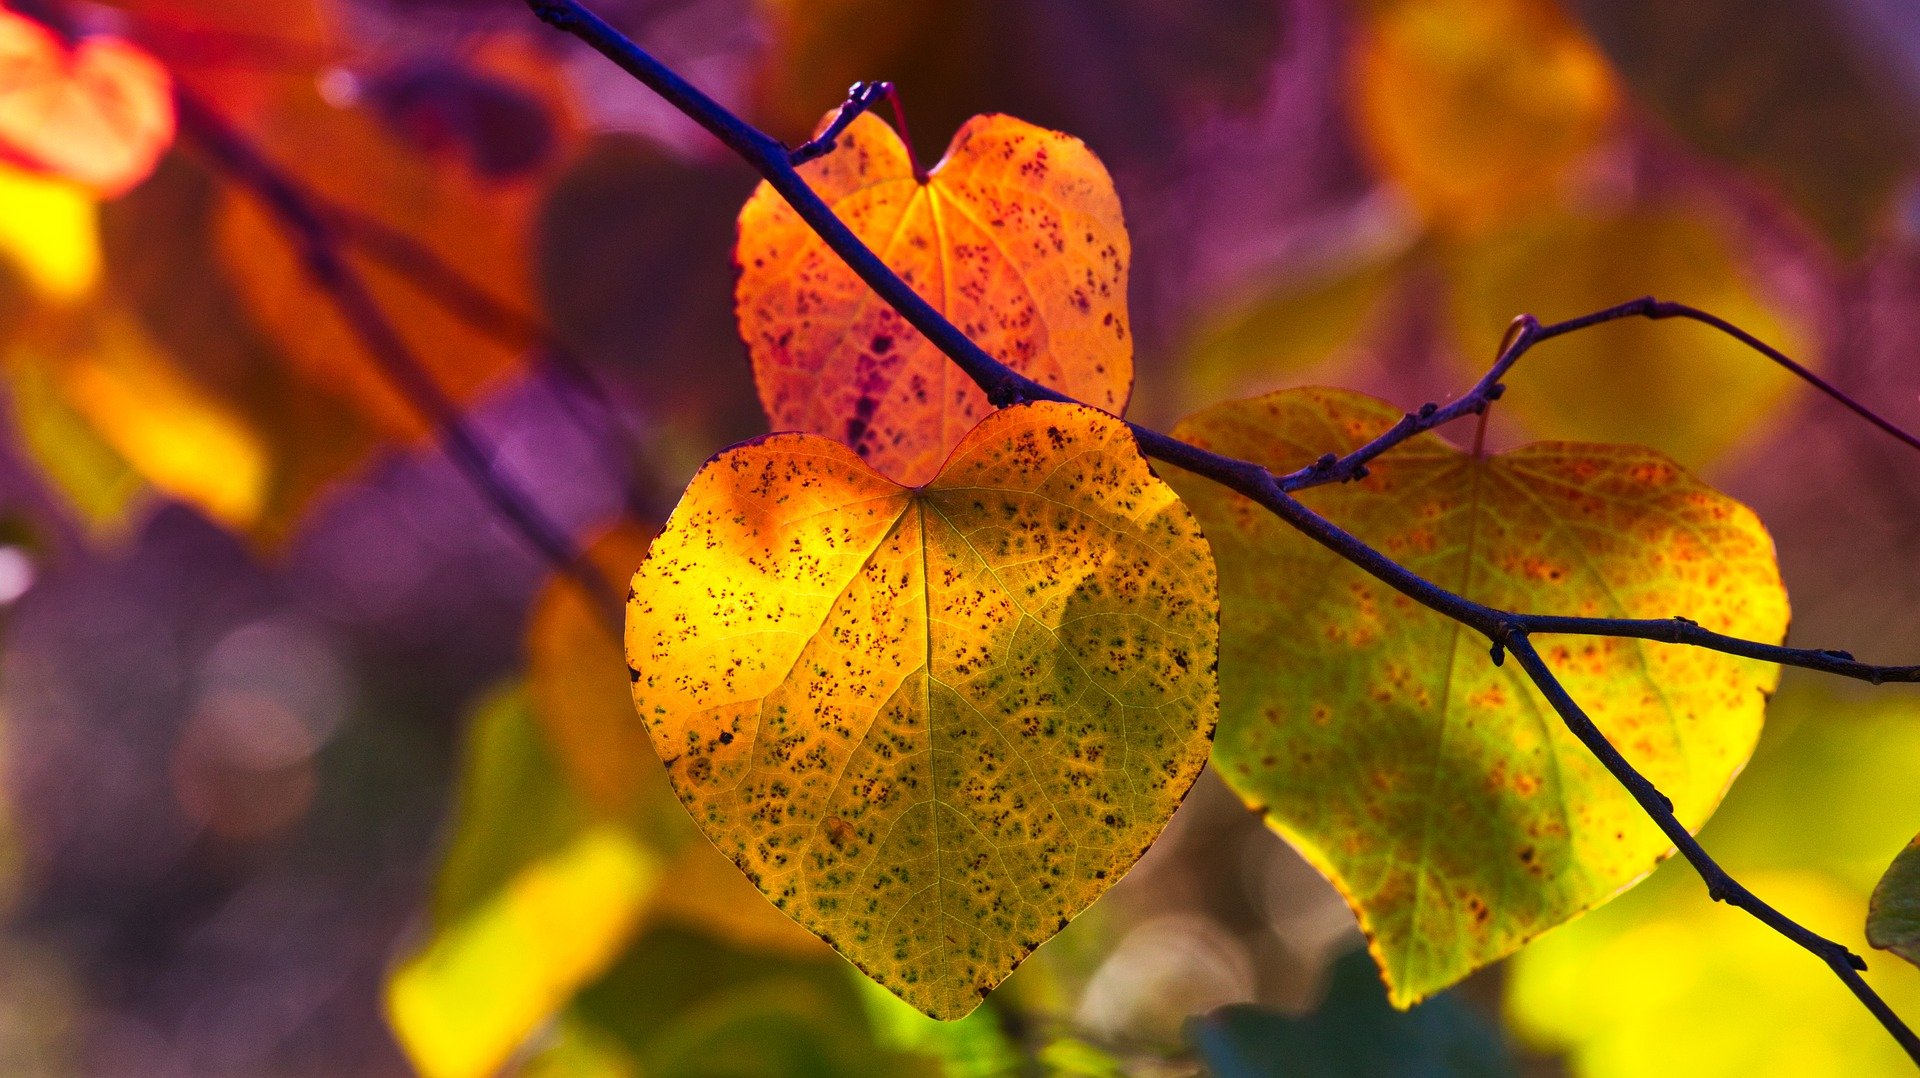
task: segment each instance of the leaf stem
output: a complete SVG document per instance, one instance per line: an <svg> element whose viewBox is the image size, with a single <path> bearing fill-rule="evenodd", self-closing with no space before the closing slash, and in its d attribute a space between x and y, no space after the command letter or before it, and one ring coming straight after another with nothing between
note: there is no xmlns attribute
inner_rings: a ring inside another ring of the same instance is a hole
<svg viewBox="0 0 1920 1078"><path fill-rule="evenodd" d="M1428 405L1346 458L1321 458L1314 476L1278 476L1256 463L1224 457L1138 424L1129 424L1144 454L1206 477L1246 496L1350 563L1413 599L1480 632L1496 650L1512 651L1570 729L1628 790L1696 868L1715 898L1739 905L1776 931L1820 956L1919 1064L1920 1041L1859 976L1856 957L1767 906L1731 879L1672 816L1670 802L1626 762L1565 692L1527 641L1528 630L1549 631L1552 619L1503 612L1447 590L1406 569L1291 496L1290 490L1364 475L1366 462L1422 430L1483 409L1502 392L1499 379L1533 343L1598 323L1628 317L1689 317L1733 334L1918 449L1917 442L1775 351L1712 315L1647 297L1590 315L1543 327L1529 315L1517 320L1502 355L1472 391L1447 406ZM944 317L868 248L798 175L786 147L731 113L575 0L526 0L540 19L588 44L713 134L752 166L859 277L968 375L997 407L1028 400L1078 402L1003 365ZM1664 639L1862 678L1862 665L1826 652L1805 652L1686 630L1680 621L1560 619L1572 631L1607 629L1605 634ZM1902 668L1879 667L1865 680L1891 680Z"/></svg>

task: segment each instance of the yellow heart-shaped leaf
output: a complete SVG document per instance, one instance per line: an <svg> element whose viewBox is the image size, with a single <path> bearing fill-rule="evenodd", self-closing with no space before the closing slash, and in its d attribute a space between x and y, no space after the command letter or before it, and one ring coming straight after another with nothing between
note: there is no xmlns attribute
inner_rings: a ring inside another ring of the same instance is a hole
<svg viewBox="0 0 1920 1078"><path fill-rule="evenodd" d="M902 998L936 1018L961 1018L1024 957L1116 881L1155 838L1203 766L1216 713L1217 589L1205 542L1189 512L1147 466L1125 425L1092 408L1042 402L994 412L965 438L930 485L907 489L878 474L840 443L810 435L778 434L725 451L699 471L633 580L626 643L636 705L695 823L780 907Z"/></svg>

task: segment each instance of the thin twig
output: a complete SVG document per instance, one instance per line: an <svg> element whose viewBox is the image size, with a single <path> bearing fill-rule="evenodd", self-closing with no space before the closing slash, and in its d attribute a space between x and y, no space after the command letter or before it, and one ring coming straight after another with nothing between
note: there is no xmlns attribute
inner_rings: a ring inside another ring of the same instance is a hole
<svg viewBox="0 0 1920 1078"><path fill-rule="evenodd" d="M1488 637L1495 662L1511 650L1572 731L1621 782L1700 873L1712 897L1736 905L1822 958L1919 1064L1920 1040L1854 972L1865 964L1840 945L1816 935L1758 900L1724 873L1674 817L1670 802L1641 777L1570 699L1532 649L1521 618L1448 591L1401 566L1292 497L1277 476L1258 464L1214 454L1154 430L1129 424L1144 453L1217 482L1252 499L1312 539L1392 588ZM795 170L786 147L731 113L575 0L527 0L540 19L583 40L710 132L755 168L849 267L972 379L997 407L1036 399L1080 403L1005 366L970 339L896 274L841 221ZM1620 316L1693 317L1700 312L1659 307L1647 299L1644 309L1619 309L1555 325L1556 334ZM1546 339L1545 326L1528 331L1528 319L1502 357L1501 371L1517 359L1527 338ZM1715 634L1694 637L1667 626L1664 631L1695 645L1729 651L1734 646ZM1497 395L1498 373L1484 380L1489 394L1456 414L1466 414ZM1632 622L1608 623L1625 635ZM1897 668L1872 668L1885 678ZM1765 647L1741 641L1738 647Z"/></svg>
<svg viewBox="0 0 1920 1078"><path fill-rule="evenodd" d="M881 100L894 97L893 84L885 81L857 82L850 87L846 99L838 109L832 120L818 135L788 152L788 161L796 166L824 155L836 147L838 138L852 122Z"/></svg>
<svg viewBox="0 0 1920 1078"><path fill-rule="evenodd" d="M1687 305L1644 296L1583 316L1543 325L1530 315L1522 315L1511 324L1492 367L1467 391L1445 405L1429 403L1403 416L1394 426L1345 456L1328 455L1280 478L1282 488L1290 492L1326 484L1364 478L1368 462L1412 437L1471 414L1480 414L1505 391L1502 380L1534 344L1607 322L1638 317L1653 320L1680 318L1705 324L1745 344L1902 443L1920 450L1920 438L1896 425L1775 348L1721 318Z"/></svg>
<svg viewBox="0 0 1920 1078"><path fill-rule="evenodd" d="M307 271L395 387L427 419L449 459L550 567L573 578L592 596L612 601L617 620L619 591L579 554L567 535L494 467L495 453L441 389L381 309L366 284L341 255L336 230L305 192L195 95L176 84L173 96L181 132L194 141L228 177L256 196L282 225Z"/></svg>
<svg viewBox="0 0 1920 1078"><path fill-rule="evenodd" d="M590 430L597 426L606 432L606 449L614 452L605 464L621 484L626 511L637 520L657 520L659 507L632 477L633 465L644 457L638 435L588 364L545 321L487 290L409 234L308 191L306 196L322 217L335 227L343 242L408 279L423 295L469 327L508 348L528 351L566 387L559 398L576 423ZM580 396L592 402L599 415L597 424L573 405Z"/></svg>

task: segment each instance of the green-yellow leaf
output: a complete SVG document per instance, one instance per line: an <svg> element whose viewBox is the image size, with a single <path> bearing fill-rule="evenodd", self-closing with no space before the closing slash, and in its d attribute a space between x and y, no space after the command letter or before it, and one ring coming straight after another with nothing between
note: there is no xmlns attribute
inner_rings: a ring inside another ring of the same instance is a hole
<svg viewBox="0 0 1920 1078"><path fill-rule="evenodd" d="M1213 542L1222 583L1222 718L1214 758L1222 777L1340 888L1357 914L1397 1004L1406 1007L1612 895L1648 871L1670 848L1635 804L1561 725L1514 663L1494 667L1482 638L1380 584L1239 496L1188 476L1174 476ZM1307 502L1410 569L1471 598L1510 609L1596 616L1689 617L1719 632L1770 642L1783 638L1788 613L1770 539L1751 512L1700 483L1662 455L1642 448L1546 443L1479 460L1425 435L1380 458L1363 482L1307 493ZM1777 670L1708 651L1614 639L1540 637L1544 657L1615 745L1674 800L1679 820L1697 829L1751 752ZM1400 418L1387 403L1339 390L1297 390L1216 406L1181 423L1179 437L1283 471L1359 445Z"/></svg>
<svg viewBox="0 0 1920 1078"><path fill-rule="evenodd" d="M1452 315L1462 372L1477 376L1491 363L1512 317L1526 311L1546 322L1583 315L1648 293L1711 311L1810 366L1820 363L1801 324L1770 300L1736 258L1735 246L1719 223L1695 210L1671 206L1604 216L1549 215L1454 248L1448 255ZM1678 320L1655 323L1634 319L1589 328L1541 345L1514 368L1502 404L1539 436L1652 445L1689 467L1704 467L1734 445L1768 429L1767 419L1797 385L1794 378L1739 342L1704 325Z"/></svg>
<svg viewBox="0 0 1920 1078"><path fill-rule="evenodd" d="M387 984L386 1007L394 1032L418 1071L432 1078L493 1075L535 1029L613 962L629 939L664 868L661 856L616 822L597 818L571 796L564 776L543 741L521 693L497 697L475 719L460 797L458 827L437 884L430 939L395 971Z"/></svg>
<svg viewBox="0 0 1920 1078"><path fill-rule="evenodd" d="M1028 954L1118 879L1155 838L1203 765L1216 712L1214 569L1194 519L1147 466L1125 425L1094 409L1041 402L995 412L965 437L931 484L907 489L876 473L842 444L810 435L775 435L725 451L697 474L633 581L626 643L636 705L693 820L780 907L905 1000L937 1018L963 1017Z"/></svg>
<svg viewBox="0 0 1920 1078"><path fill-rule="evenodd" d="M1888 950L1920 966L1920 837L1916 837L1895 859L1874 891L1870 905L1867 926L1868 941L1873 947Z"/></svg>

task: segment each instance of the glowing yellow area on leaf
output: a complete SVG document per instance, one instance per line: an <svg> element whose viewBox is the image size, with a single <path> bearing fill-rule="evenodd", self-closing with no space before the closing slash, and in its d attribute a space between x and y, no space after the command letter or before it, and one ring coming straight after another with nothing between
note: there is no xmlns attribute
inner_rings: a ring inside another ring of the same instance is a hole
<svg viewBox="0 0 1920 1078"><path fill-rule="evenodd" d="M906 1001L937 1018L961 1018L1023 958L1117 880L1155 838L1203 765L1217 708L1215 576L1195 520L1147 466L1123 423L1092 409L1043 402L994 412L968 435L930 485L906 489L874 471L842 444L810 435L775 435L725 451L697 474L633 581L626 638L634 701L694 822L781 908Z"/></svg>
<svg viewBox="0 0 1920 1078"><path fill-rule="evenodd" d="M1242 498L1187 475L1173 477L1206 527L1222 574L1222 717L1213 760L1223 778L1341 889L1358 916L1397 1003L1404 1006L1440 989L1630 885L1668 852L1668 845L1629 798L1564 728L1513 662L1495 668L1480 636L1390 590ZM1505 609L1609 617L1687 616L1716 631L1772 643L1784 637L1788 611L1770 539L1753 514L1649 449L1545 442L1479 461L1427 435L1379 459L1365 481L1304 496L1320 512L1430 581ZM1674 800L1680 821L1697 829L1751 753L1777 669L1704 650L1612 639L1540 636L1536 644L1568 689L1621 751ZM1176 427L1179 437L1283 471L1356 447L1400 418L1398 409L1359 394L1319 389L1287 391L1206 409Z"/></svg>
<svg viewBox="0 0 1920 1078"><path fill-rule="evenodd" d="M54 301L75 301L89 293L99 278L101 266L96 201L85 188L64 179L37 174L0 163L0 256L19 270L27 285L38 295Z"/></svg>
<svg viewBox="0 0 1920 1078"><path fill-rule="evenodd" d="M389 1021L415 1067L429 1078L476 1078L497 1073L526 1038L614 960L630 938L660 879L665 860L624 825L594 818L569 793L519 695L498 697L476 717L459 802L458 828L438 881L431 938L389 977L385 999Z"/></svg>
<svg viewBox="0 0 1920 1078"><path fill-rule="evenodd" d="M868 113L852 123L832 152L800 169L811 186L886 263L989 353L1022 373L1108 412L1123 412L1132 383L1132 344L1127 315L1129 242L1117 196L1103 165L1079 140L1002 115L977 116L962 127L926 184L915 181L905 146L887 124ZM853 273L764 182L743 208L739 221L737 313L764 407L774 428L803 430L840 439L883 473L904 484L926 483L949 452L990 409L983 393Z"/></svg>

